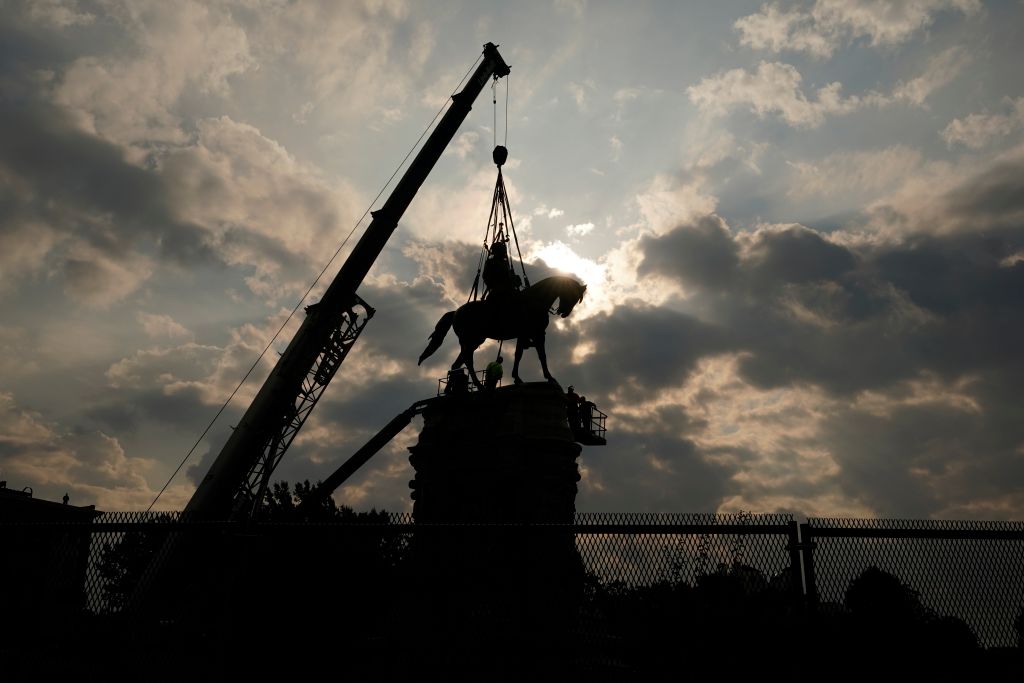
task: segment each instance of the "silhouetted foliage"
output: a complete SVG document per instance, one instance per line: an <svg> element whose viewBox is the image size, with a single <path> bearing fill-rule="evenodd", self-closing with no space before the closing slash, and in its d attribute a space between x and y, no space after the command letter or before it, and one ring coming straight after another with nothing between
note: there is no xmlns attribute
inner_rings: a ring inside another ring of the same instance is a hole
<svg viewBox="0 0 1024 683"><path fill-rule="evenodd" d="M976 635L961 618L939 615L922 604L919 593L904 583L897 577L876 567L869 567L850 582L844 597L844 605L822 605L808 626L811 650L821 663L832 661L843 653L862 652L871 655L851 659L842 674L849 680L877 676L879 662L885 661L887 676L917 679L958 679L969 675L977 663L978 645Z"/></svg>
<svg viewBox="0 0 1024 683"><path fill-rule="evenodd" d="M102 581L103 612L118 613L125 608L143 573L149 568L156 553L165 539L166 534L146 531L128 531L119 540L108 542L103 546L96 569ZM154 519L153 523L167 523L172 521L171 515L161 514Z"/></svg>
<svg viewBox="0 0 1024 683"><path fill-rule="evenodd" d="M622 663L647 681L679 678L681 670L698 671L717 669L728 676L742 673L755 674L763 667L755 653L767 653L791 637L799 609L799 600L791 585L789 569L771 580L758 570L741 563L730 565L721 564L715 572L698 577L694 584L677 579L661 581L651 585L630 587L620 582L594 585L589 592L595 605L605 617L614 641L621 643ZM749 656L737 660L734 654L739 647Z"/></svg>
<svg viewBox="0 0 1024 683"><path fill-rule="evenodd" d="M308 505L308 501L319 484L313 485L307 480L295 483L294 490L286 480L272 484L263 503L258 520L267 523L290 522L330 522L387 524L389 520L387 512L374 510L357 512L346 506L338 506L331 496L321 497L315 505Z"/></svg>

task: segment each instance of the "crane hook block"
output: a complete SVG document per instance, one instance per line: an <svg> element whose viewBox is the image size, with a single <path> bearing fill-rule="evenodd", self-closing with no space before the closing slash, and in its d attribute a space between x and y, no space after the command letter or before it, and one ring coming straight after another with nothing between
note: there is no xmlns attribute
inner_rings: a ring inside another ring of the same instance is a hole
<svg viewBox="0 0 1024 683"><path fill-rule="evenodd" d="M496 166L501 167L506 162L508 155L508 151L506 147L500 145L495 147L492 153L492 157Z"/></svg>

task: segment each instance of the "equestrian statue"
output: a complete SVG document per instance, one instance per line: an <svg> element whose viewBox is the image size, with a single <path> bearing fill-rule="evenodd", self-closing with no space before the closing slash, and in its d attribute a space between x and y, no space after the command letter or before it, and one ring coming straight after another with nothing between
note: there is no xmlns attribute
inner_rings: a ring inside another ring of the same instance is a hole
<svg viewBox="0 0 1024 683"><path fill-rule="evenodd" d="M438 322L427 346L419 358L419 365L440 347L448 331L453 327L459 340L461 351L450 369L455 370L464 365L468 368L472 380L478 388L482 388L474 370L473 354L486 339L505 340L517 339L512 375L516 384L522 384L518 371L521 358L525 349L531 347L536 348L545 379L558 384L548 369L544 343L549 313L554 312L565 319L582 299L587 286L566 276L554 276L542 280L521 290L507 287L496 288L482 299L469 302L456 310L445 313ZM552 310L556 299L559 307Z"/></svg>

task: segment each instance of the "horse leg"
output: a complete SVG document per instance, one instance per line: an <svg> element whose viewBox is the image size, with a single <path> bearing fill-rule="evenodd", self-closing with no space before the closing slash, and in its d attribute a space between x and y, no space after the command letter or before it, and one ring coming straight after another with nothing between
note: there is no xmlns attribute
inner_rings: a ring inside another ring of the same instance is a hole
<svg viewBox="0 0 1024 683"><path fill-rule="evenodd" d="M525 346L522 337L518 337L514 357L514 363L512 371L512 375L515 384L522 384L523 382L519 375L519 370L520 362L524 352Z"/></svg>
<svg viewBox="0 0 1024 683"><path fill-rule="evenodd" d="M550 382L553 383L558 384L557 380L551 375L548 368L545 347L545 335L543 332L534 337L534 342L542 368L544 377Z"/></svg>
<svg viewBox="0 0 1024 683"><path fill-rule="evenodd" d="M476 344L470 343L463 344L461 348L460 357L467 367L470 377L473 382L478 389L484 389L476 374L473 363L473 357L475 350L483 343L483 339L478 341L474 340Z"/></svg>

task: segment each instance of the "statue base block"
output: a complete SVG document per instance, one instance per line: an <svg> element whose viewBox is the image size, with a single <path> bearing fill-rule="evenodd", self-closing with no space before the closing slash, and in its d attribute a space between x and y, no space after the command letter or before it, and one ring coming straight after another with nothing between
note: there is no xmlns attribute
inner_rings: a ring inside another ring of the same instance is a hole
<svg viewBox="0 0 1024 683"><path fill-rule="evenodd" d="M420 527L413 542L417 566L418 613L433 645L422 652L424 669L469 675L478 680L520 680L523 675L557 675L570 672L576 652L571 643L581 600L584 574L572 529L579 472L576 460L582 448L574 441L566 417L564 393L553 383L531 383L470 394L454 395L426 409L425 423L410 460L417 474L412 482L415 523Z"/></svg>
<svg viewBox="0 0 1024 683"><path fill-rule="evenodd" d="M424 427L409 459L417 474L410 485L414 490L414 517L417 523L573 523L579 471L576 460L582 449L574 440L566 418L564 395L558 386L550 383L528 383L475 393L450 396L424 412Z"/></svg>

